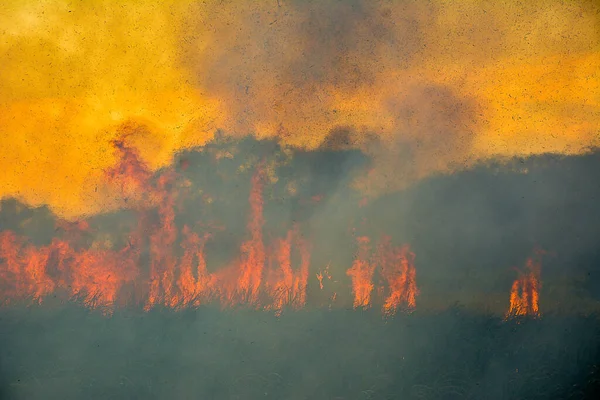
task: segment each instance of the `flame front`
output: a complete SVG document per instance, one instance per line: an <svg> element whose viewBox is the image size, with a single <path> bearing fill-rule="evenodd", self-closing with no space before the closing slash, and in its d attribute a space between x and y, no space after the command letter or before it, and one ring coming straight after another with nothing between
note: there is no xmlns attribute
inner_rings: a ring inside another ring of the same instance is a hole
<svg viewBox="0 0 600 400"><path fill-rule="evenodd" d="M252 178L249 200L250 212L247 228L247 239L241 244L237 263L210 273L207 267L205 248L212 236L210 232L198 233L187 225L179 232L175 223L177 209L181 193L173 186L177 176L172 170L160 176L155 183L151 183L151 174L140 161L136 151L117 140L114 144L121 157L120 164L106 172L108 178L119 190L125 202L130 201L135 212L138 224L121 249L106 248L106 243L95 242L89 249L79 246L81 236L89 230L87 222L69 223L60 220L57 224L64 233L62 239L54 239L49 246L36 247L12 231L0 232L0 276L4 285L0 293L4 301L29 298L37 302L57 290L66 291L68 296L80 298L87 307L102 308L109 312L116 306L120 294L134 296L146 311L160 304L170 308L194 307L216 301L225 306L244 304L273 311L279 315L287 307L298 309L305 305L311 255L309 242L302 236L300 227L296 225L282 238L275 239L272 244L265 245L263 237L263 192L265 169L259 164ZM141 251L146 246L149 250L149 268L144 272ZM300 264L294 269L292 254L296 250ZM175 247L180 239L180 251Z"/></svg>
<svg viewBox="0 0 600 400"><path fill-rule="evenodd" d="M226 308L241 305L272 311L279 316L285 309L301 309L307 304L312 244L305 236L306 227L297 221L280 237L265 236L264 193L269 170L264 162L258 163L252 176L248 199L249 209L245 235L234 258L226 267L210 270L205 250L214 238L213 228L197 223L195 227L187 223L178 229L176 213L187 193L177 184L179 175L172 169L165 171L155 179L134 150L121 142L115 142L115 147L121 156L120 164L106 172L110 182L119 188L122 200L134 214L136 222L122 245L115 245L109 240L97 240L86 244L93 231L88 221L71 222L57 221L57 231L63 232L47 245L36 246L26 237L9 230L0 232L0 295L4 303L26 298L38 303L53 293L78 298L88 307L112 311L116 306L126 305L130 299L147 310L157 306L179 309L217 302ZM384 236L374 245L370 236L357 236L355 256L347 271L353 308L364 309L377 305L385 316L394 315L399 309L414 310L419 292L416 281L415 255L409 245L394 245L390 236ZM513 284L507 316L539 316L540 261L530 257L523 272ZM338 302L341 288L332 278L329 263L325 269L313 272L315 289L318 293L327 289L329 307Z"/></svg>
<svg viewBox="0 0 600 400"><path fill-rule="evenodd" d="M297 227L296 229L289 231L285 239L279 239L276 243L276 250L272 253L269 271L266 284L271 304L266 308L275 310L276 314L280 314L285 306L290 306L296 309L302 308L306 302L306 291L309 271L310 255L308 245L299 235ZM292 268L292 256L291 251L293 242L297 243L300 254L300 267L295 272ZM278 268L273 265L278 265Z"/></svg>

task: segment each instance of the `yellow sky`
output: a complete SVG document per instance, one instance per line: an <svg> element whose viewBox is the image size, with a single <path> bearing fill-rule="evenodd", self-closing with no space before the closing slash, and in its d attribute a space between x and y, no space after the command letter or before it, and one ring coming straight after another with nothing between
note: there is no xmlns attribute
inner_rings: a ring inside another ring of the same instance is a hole
<svg viewBox="0 0 600 400"><path fill-rule="evenodd" d="M115 163L110 141L134 125L132 140L153 169L168 164L174 151L205 144L219 127L231 134L251 133L264 137L280 135L285 143L314 149L335 126L351 127L358 133L374 133L397 146L414 146L417 177L448 169L450 164L469 165L474 159L553 152L577 155L600 142L600 5L593 1L446 1L417 3L393 1L363 2L256 1L223 2L141 1L5 1L0 4L0 196L16 196L33 205L47 204L66 218L110 209L112 203L105 192L95 189L102 184L102 170ZM382 156L381 169L398 169L392 153Z"/></svg>

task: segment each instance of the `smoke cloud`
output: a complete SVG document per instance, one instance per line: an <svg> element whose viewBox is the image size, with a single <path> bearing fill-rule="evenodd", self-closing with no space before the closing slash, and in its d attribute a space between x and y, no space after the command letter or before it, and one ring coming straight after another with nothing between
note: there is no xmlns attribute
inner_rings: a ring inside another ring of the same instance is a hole
<svg viewBox="0 0 600 400"><path fill-rule="evenodd" d="M594 2L528 4L412 2L394 1L282 1L131 2L115 8L112 3L8 2L2 5L3 30L0 51L4 62L0 83L0 123L5 151L2 159L0 196L16 196L33 205L49 204L54 211L68 218L115 209L109 195L95 190L104 183L103 171L118 162L110 144L126 130L140 131L133 142L153 171L171 163L174 152L207 144L218 130L237 137L250 134L307 150L319 148L333 131L347 129L349 145L367 152L375 160L369 189L363 180L355 183L375 195L402 188L426 176L465 169L482 159L546 153L579 154L598 144L598 9Z"/></svg>

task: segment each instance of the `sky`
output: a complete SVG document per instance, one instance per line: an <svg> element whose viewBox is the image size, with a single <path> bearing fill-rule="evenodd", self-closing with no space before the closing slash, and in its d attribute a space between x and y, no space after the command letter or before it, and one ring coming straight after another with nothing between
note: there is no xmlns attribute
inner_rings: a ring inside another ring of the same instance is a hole
<svg viewBox="0 0 600 400"><path fill-rule="evenodd" d="M409 187L424 178L470 168L482 160L551 153L566 155L585 154L598 144L600 120L600 6L595 1L439 1L425 2L391 1L306 1L294 0L252 1L141 1L129 2L9 1L0 4L0 140L0 197L15 197L32 206L48 205L58 216L74 219L120 208L110 190L99 190L105 183L105 172L119 161L111 141L125 136L152 170L168 166L177 152L207 144L217 132L234 137L276 138L283 146L311 150L324 146L359 149L373 159L373 173L352 183L372 198ZM344 131L341 142L330 142L331 132Z"/></svg>

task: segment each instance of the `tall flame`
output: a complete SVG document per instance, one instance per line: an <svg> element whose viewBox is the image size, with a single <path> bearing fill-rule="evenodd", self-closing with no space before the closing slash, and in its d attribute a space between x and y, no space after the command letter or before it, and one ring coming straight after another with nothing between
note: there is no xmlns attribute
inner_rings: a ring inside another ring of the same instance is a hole
<svg viewBox="0 0 600 400"><path fill-rule="evenodd" d="M238 287L239 295L246 299L249 304L258 304L259 298L259 294L266 257L262 231L264 223L263 214L263 200L262 196L264 172L261 164L257 169L252 179L252 187L249 200L251 209L248 225L248 230L250 235L250 239L242 244L242 258L240 268L240 275L238 281Z"/></svg>
<svg viewBox="0 0 600 400"><path fill-rule="evenodd" d="M181 302L183 306L199 306L202 302L208 300L207 296L210 292L210 286L212 277L208 274L204 250L207 241L211 235L207 233L201 236L194 232L186 225L183 230L184 239L181 245L184 252L179 265L180 273L177 285L181 294Z"/></svg>
<svg viewBox="0 0 600 400"><path fill-rule="evenodd" d="M160 217L160 224L156 232L151 235L150 240L150 246L152 257L150 269L150 289L148 307L157 304L160 300L161 289L164 296L165 305L173 305L177 303L177 296L173 295L174 273L176 265L176 260L173 254L174 246L177 236L177 232L174 225L175 215L173 207L173 200L169 192L165 192L166 194L160 203L158 212ZM159 182L159 187L163 188L166 183L166 179L163 175Z"/></svg>
<svg viewBox="0 0 600 400"><path fill-rule="evenodd" d="M418 291L416 284L416 272L414 264L415 254L411 251L409 246L405 245L399 248L391 246L391 238L384 236L382 243L379 247L379 263L381 267L381 272L383 277L387 283L389 293L384 301L383 308L384 315L391 315L395 313L399 306L404 302L409 309L414 309L416 305L416 298Z"/></svg>
<svg viewBox="0 0 600 400"><path fill-rule="evenodd" d="M271 304L267 305L267 309L275 310L276 314L280 314L285 306L290 306L296 309L302 308L306 302L306 290L309 272L310 254L308 245L303 238L299 237L298 228L289 231L285 239L279 239L275 244L276 249L272 254L269 261L270 266L266 284L268 294L271 300ZM295 272L292 268L292 244L296 242L300 255L300 266Z"/></svg>
<svg viewBox="0 0 600 400"><path fill-rule="evenodd" d="M375 270L375 265L371 259L371 254L370 239L365 236L357 237L358 246L358 250L353 262L352 267L347 271L347 275L351 277L354 297L354 308L368 308L371 304L371 295L374 288L372 281Z"/></svg>
<svg viewBox="0 0 600 400"><path fill-rule="evenodd" d="M525 272L519 271L519 277L513 283L510 296L510 306L505 318L523 316L539 316L539 296L540 282L541 262L537 259L533 258L529 258L526 263L526 268Z"/></svg>
<svg viewBox="0 0 600 400"><path fill-rule="evenodd" d="M54 240L49 246L37 247L26 243L26 238L20 237L9 231L0 232L0 256L4 261L0 272L3 282L11 284L2 295L7 299L29 297L38 302L57 288L67 291L70 296L80 296L85 306L109 308L114 305L119 291L125 283L133 282L137 275L138 249L129 246L117 251L97 248L83 249L76 249L66 240Z"/></svg>
<svg viewBox="0 0 600 400"><path fill-rule="evenodd" d="M48 279L46 272L46 266L52 249L46 247L38 249L30 245L25 245L25 239L17 236L12 232L6 231L0 233L0 258L4 259L4 267L0 272L0 276L4 282L15 282L14 286L9 294L14 296L26 293L35 301L40 302L44 296L50 293L54 288L54 283Z"/></svg>

